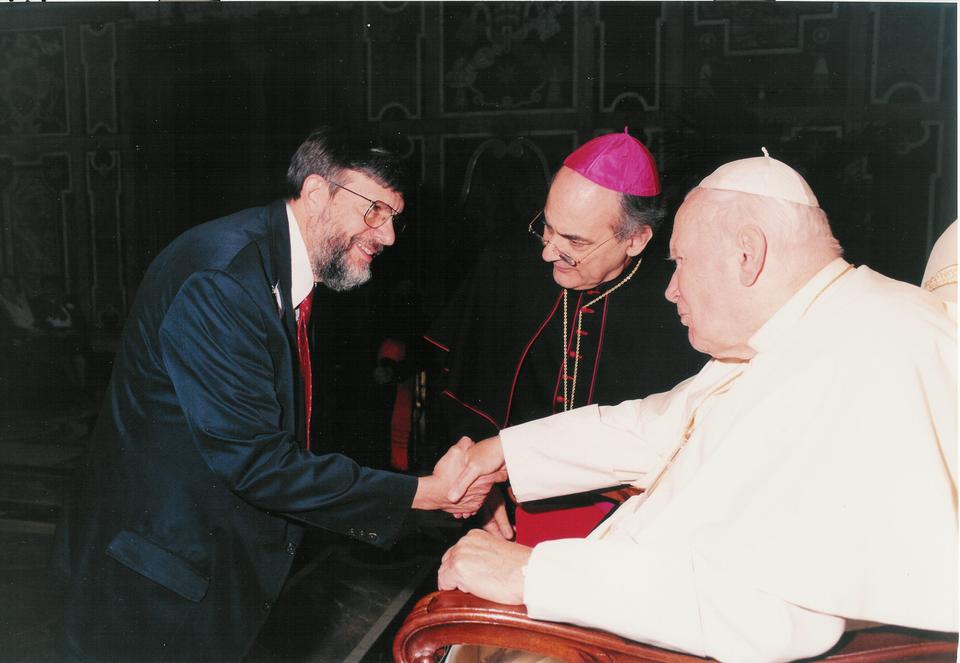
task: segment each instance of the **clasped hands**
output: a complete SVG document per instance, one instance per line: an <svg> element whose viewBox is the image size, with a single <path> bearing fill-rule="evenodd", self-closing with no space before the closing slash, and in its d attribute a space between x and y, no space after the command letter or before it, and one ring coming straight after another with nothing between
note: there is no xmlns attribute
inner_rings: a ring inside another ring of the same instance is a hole
<svg viewBox="0 0 960 663"><path fill-rule="evenodd" d="M420 478L412 507L419 509L441 509L459 518L467 518L477 513L495 483L505 481L507 476L498 438L492 438L476 445L470 438L463 437L445 453L435 466L432 475ZM497 445L487 445L492 440L497 440Z"/></svg>
<svg viewBox="0 0 960 663"><path fill-rule="evenodd" d="M502 494L494 491L485 505L484 530L472 530L444 554L438 574L438 589L457 589L500 603L518 604L523 602L524 569L533 549L508 541L513 533L506 515ZM507 476L501 444L497 436L475 444L465 436L438 463L433 474L442 476L455 468L459 470L449 487L446 498L456 509L444 509L459 517L468 517L478 510L495 482L506 480Z"/></svg>

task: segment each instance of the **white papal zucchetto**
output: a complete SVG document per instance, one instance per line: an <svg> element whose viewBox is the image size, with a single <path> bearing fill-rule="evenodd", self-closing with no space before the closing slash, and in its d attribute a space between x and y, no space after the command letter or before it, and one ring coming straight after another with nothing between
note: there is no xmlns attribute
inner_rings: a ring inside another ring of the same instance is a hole
<svg viewBox="0 0 960 663"><path fill-rule="evenodd" d="M789 166L769 156L765 147L761 148L765 156L742 159L722 165L700 182L699 188L705 189L726 190L776 198L808 206L819 207L818 200L802 176Z"/></svg>

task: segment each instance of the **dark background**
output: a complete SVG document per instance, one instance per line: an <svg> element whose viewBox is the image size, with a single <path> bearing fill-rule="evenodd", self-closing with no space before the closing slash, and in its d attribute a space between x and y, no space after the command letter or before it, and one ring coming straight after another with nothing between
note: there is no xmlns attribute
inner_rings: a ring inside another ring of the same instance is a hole
<svg viewBox="0 0 960 663"><path fill-rule="evenodd" d="M0 7L0 274L20 278L31 297L63 297L75 305L74 323L92 382L105 380L125 315L146 266L171 239L192 225L279 197L288 157L312 127L329 122L386 143L406 156L413 185L407 196L408 231L376 262L373 282L349 294L325 294L314 337L320 346L319 418L338 447L370 462L354 439L380 435L383 417L359 432L392 396L370 380L382 338L414 339L447 300L485 242L514 241L544 200L550 175L572 149L597 134L629 127L658 157L668 208L718 164L759 153L762 146L807 176L850 260L903 280L919 282L930 245L957 214L956 5L880 3L383 2L187 3L13 3ZM0 375L0 399L40 402L71 386L55 363L40 375L22 361L28 384L19 385L13 362ZM670 236L668 227L647 251L657 256Z"/></svg>
<svg viewBox="0 0 960 663"><path fill-rule="evenodd" d="M412 280L427 315L441 306L482 243L508 227L522 227L544 199L547 176L574 147L599 133L630 127L657 155L669 197L674 201L716 164L759 153L761 146L806 174L851 260L916 283L932 240L956 217L956 6L949 4L843 3L431 3L263 3L154 3L6 4L0 10L0 274L51 278L76 297L95 338L108 339L119 327L146 265L172 238L193 224L277 197L288 157L307 132L319 123L337 123L393 144L405 154L419 186L408 197L410 229L379 263L378 276Z"/></svg>
<svg viewBox="0 0 960 663"><path fill-rule="evenodd" d="M686 192L721 162L759 154L762 146L807 176L851 261L917 283L932 243L957 214L956 5L881 3L382 2L186 3L13 3L0 7L0 275L19 278L33 301L62 299L73 304L73 341L50 348L47 366L1 342L0 398L17 407L70 396L76 381L58 355L80 348L91 385L105 382L122 324L145 268L169 241L189 226L279 197L288 158L310 129L322 123L342 124L358 135L382 141L404 155L412 177L407 202L408 231L376 262L373 282L347 294L324 293L315 325L318 411L328 451L344 450L363 462L383 465L392 385L382 389L371 380L380 341L389 337L413 342L451 295L485 242L519 241L527 222L543 204L550 175L572 149L595 135L628 127L650 147L661 167L665 201L671 213ZM657 258L669 237L668 227L646 252Z"/></svg>

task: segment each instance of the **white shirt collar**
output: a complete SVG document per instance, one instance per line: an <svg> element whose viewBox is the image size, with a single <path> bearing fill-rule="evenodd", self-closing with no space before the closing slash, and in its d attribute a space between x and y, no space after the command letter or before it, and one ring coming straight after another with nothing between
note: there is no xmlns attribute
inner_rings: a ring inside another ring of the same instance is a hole
<svg viewBox="0 0 960 663"><path fill-rule="evenodd" d="M291 300L296 308L312 290L314 286L314 278L306 245L291 207L288 202L286 209L289 227L291 266Z"/></svg>
<svg viewBox="0 0 960 663"><path fill-rule="evenodd" d="M838 258L832 261L817 273L788 300L748 341L748 345L758 353L768 349L800 320L811 305L832 283L851 267L844 259Z"/></svg>

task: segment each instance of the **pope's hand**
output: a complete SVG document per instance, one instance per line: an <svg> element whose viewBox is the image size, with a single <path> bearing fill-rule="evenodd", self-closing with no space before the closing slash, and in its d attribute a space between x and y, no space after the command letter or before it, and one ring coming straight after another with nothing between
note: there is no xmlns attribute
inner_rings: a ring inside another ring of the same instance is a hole
<svg viewBox="0 0 960 663"><path fill-rule="evenodd" d="M452 488L448 494L448 499L454 502L460 501L470 488L473 483L485 475L496 474L503 478L497 480L506 480L506 471L500 438L496 436L484 440L469 447L465 454L465 465L455 480ZM470 439L462 437L461 442Z"/></svg>
<svg viewBox="0 0 960 663"><path fill-rule="evenodd" d="M482 529L495 536L511 541L514 537L514 530L509 518L506 507L504 493L500 488L493 488L487 497L477 516L481 524Z"/></svg>
<svg viewBox="0 0 960 663"><path fill-rule="evenodd" d="M523 571L532 552L532 548L498 538L482 530L472 530L443 555L438 575L438 586L440 590L458 589L485 599L506 604L523 604L524 575Z"/></svg>
<svg viewBox="0 0 960 663"><path fill-rule="evenodd" d="M505 480L505 472L491 472L478 475L454 500L449 497L453 490L454 482L463 475L467 467L467 452L474 446L474 442L465 436L456 445L452 446L436 465L432 475L420 478L413 504L414 509L442 509L458 517L468 517L474 515L479 509L494 483Z"/></svg>

